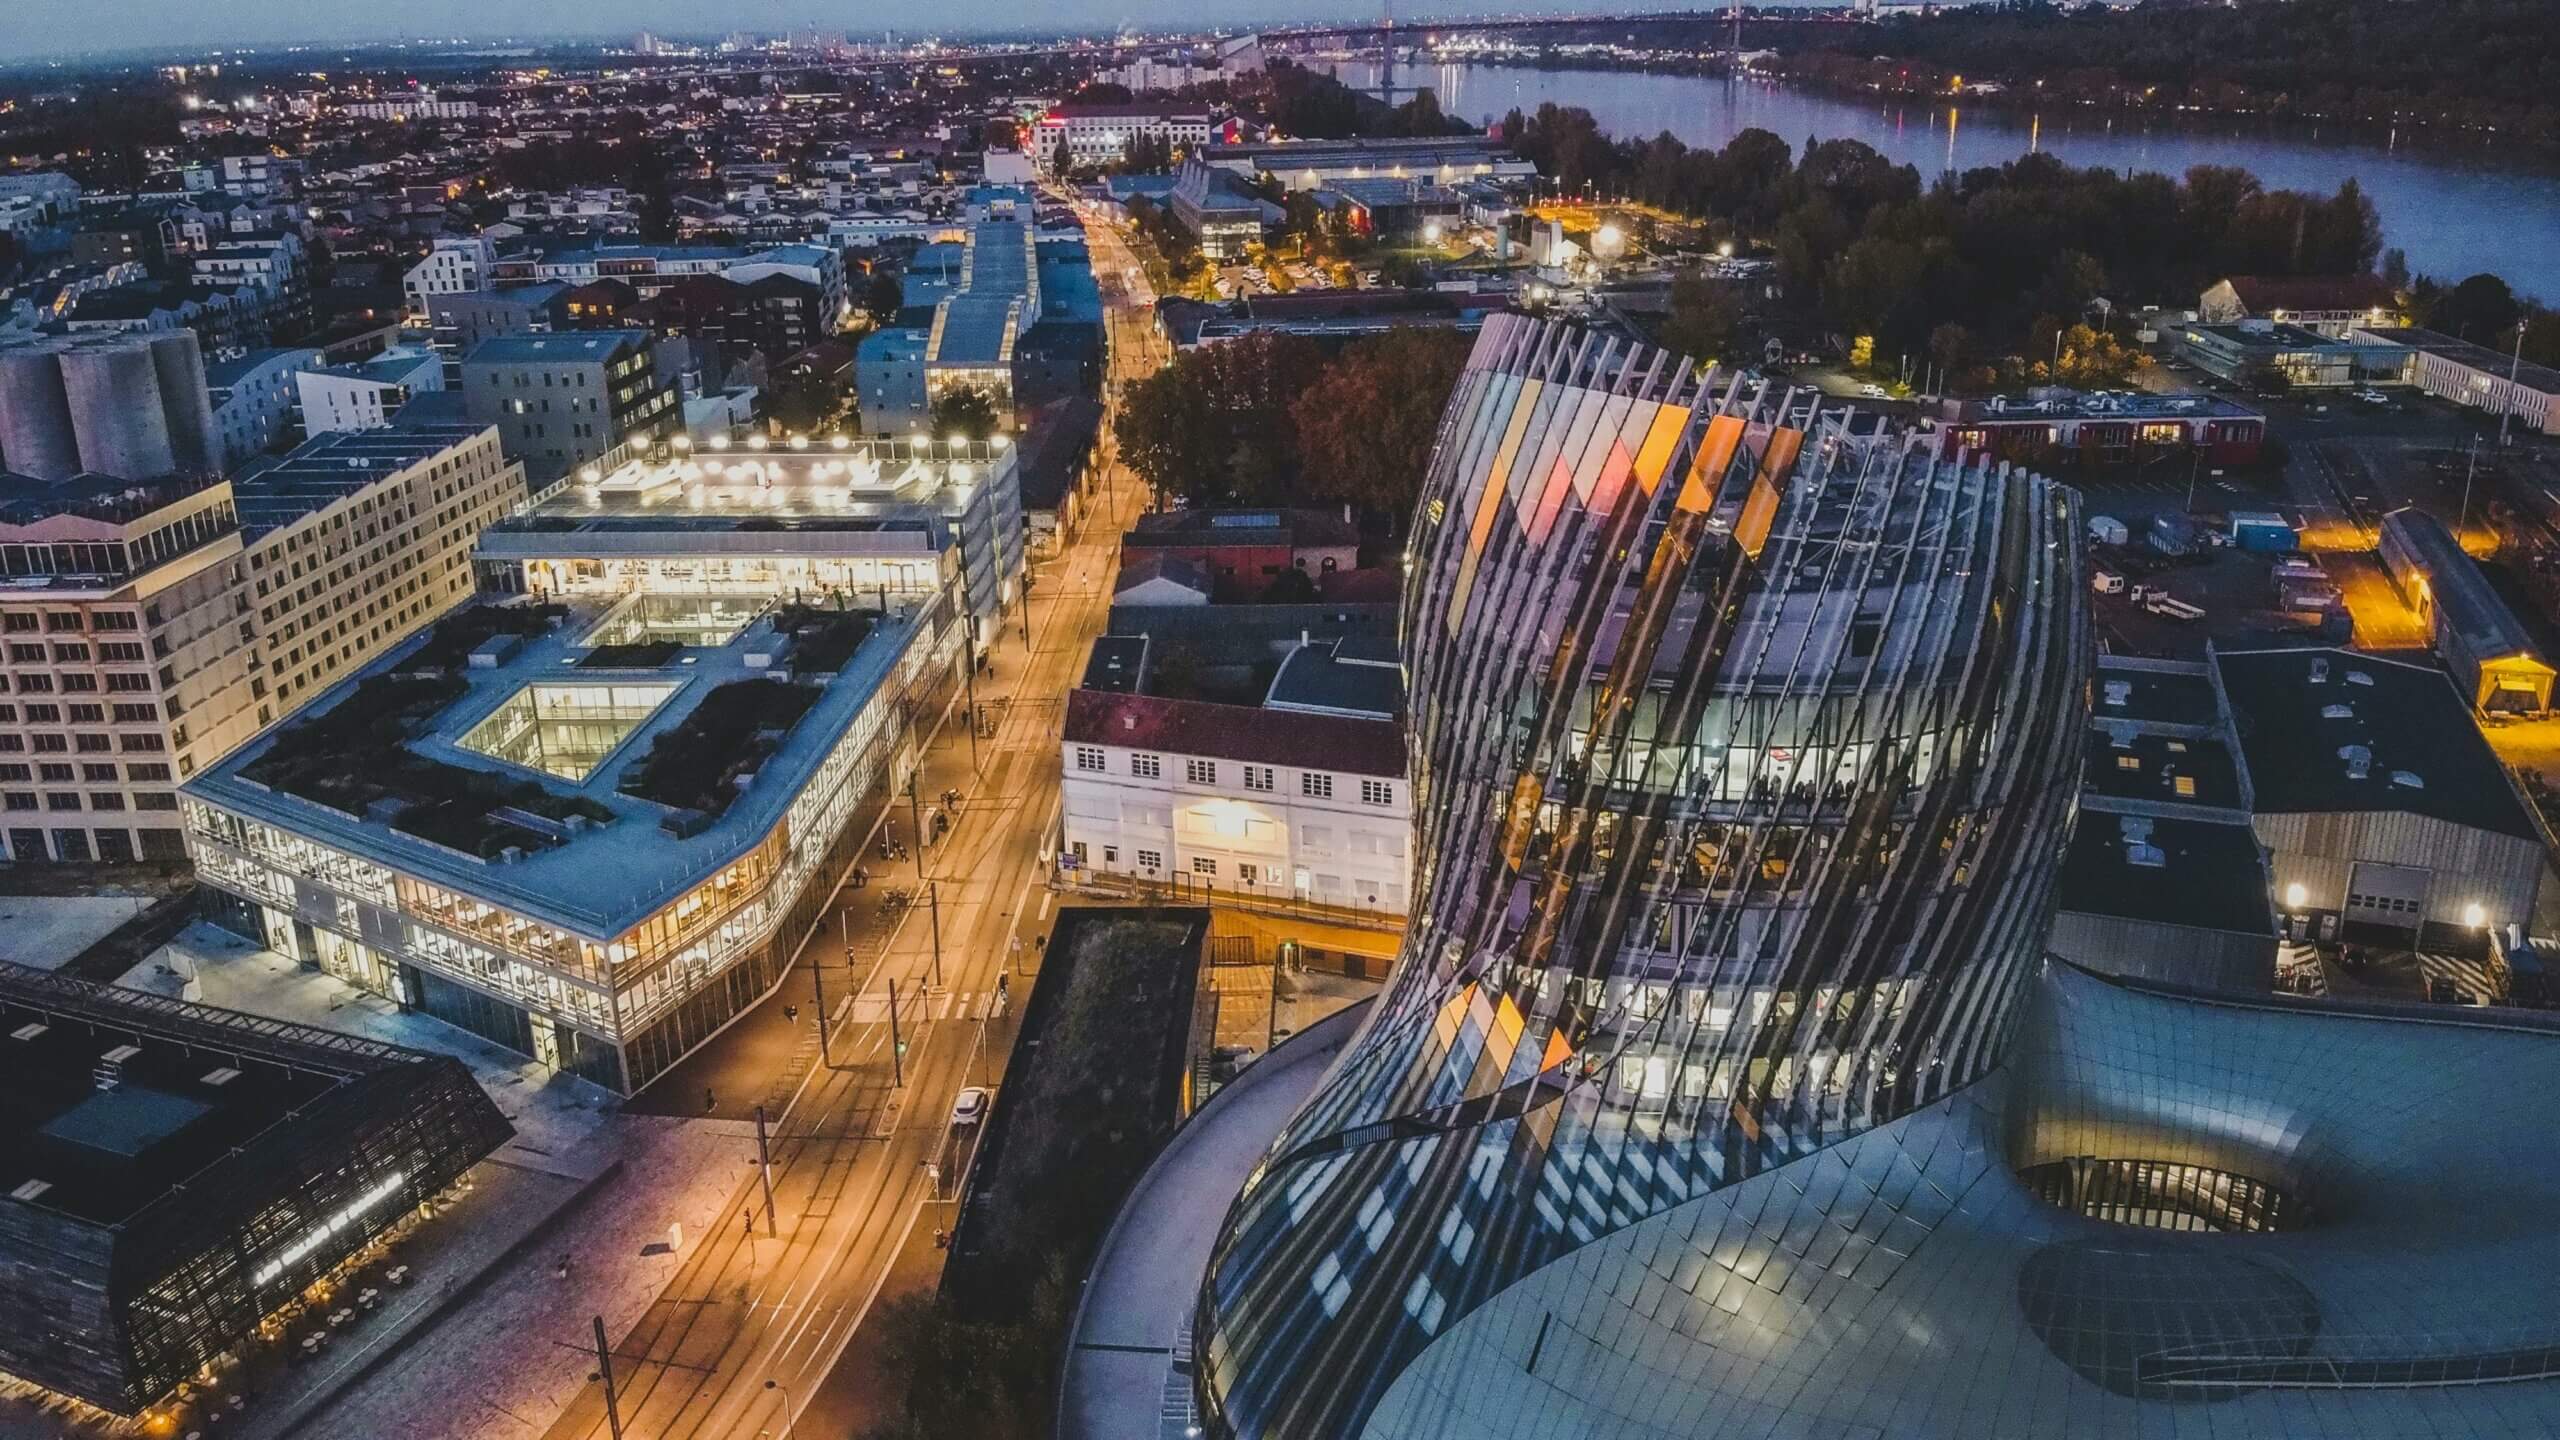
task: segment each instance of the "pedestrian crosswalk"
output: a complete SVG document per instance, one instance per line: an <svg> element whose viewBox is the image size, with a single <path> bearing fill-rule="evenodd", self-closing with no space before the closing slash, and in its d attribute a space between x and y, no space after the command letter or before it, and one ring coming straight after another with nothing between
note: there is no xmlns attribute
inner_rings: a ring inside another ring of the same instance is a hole
<svg viewBox="0 0 2560 1440"><path fill-rule="evenodd" d="M898 1014L901 1023L935 1020L978 1020L998 1018L1010 1012L1008 993L998 990L917 992L901 986ZM886 991L860 996L851 1003L848 1018L854 1024L886 1023L890 1013Z"/></svg>

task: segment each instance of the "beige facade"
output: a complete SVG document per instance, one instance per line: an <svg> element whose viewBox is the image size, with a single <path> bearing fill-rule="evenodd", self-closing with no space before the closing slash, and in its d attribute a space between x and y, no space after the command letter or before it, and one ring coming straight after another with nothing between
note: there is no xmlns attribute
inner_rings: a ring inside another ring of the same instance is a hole
<svg viewBox="0 0 2560 1440"><path fill-rule="evenodd" d="M521 467L501 458L494 430L462 428L449 435L372 435L370 455L336 454L318 442L266 472L238 481L92 492L66 486L0 523L0 841L12 863L185 859L176 788L326 687L470 595L470 549L479 532L524 494Z"/></svg>

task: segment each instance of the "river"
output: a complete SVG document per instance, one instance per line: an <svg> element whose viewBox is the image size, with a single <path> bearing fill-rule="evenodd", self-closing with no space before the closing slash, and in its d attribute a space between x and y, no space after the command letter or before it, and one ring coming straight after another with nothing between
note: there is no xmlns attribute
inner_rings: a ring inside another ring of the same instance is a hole
<svg viewBox="0 0 2560 1440"><path fill-rule="evenodd" d="M2491 142L2410 143L2406 136L2325 138L2316 130L2207 119L2177 123L2093 110L2041 115L2026 109L1853 99L1756 81L1654 72L1553 70L1489 65L1407 65L1398 76L1400 85L1429 84L1450 114L1483 121L1549 101L1585 107L1616 138L1649 137L1666 129L1693 146L1719 146L1745 127L1770 130L1800 150L1806 138L1859 140L1929 175L2006 162L2030 151L2050 151L2073 165L2179 173L2200 162L2248 168L2270 187L2329 193L2350 176L2358 180L2380 213L2386 244L2406 250L2413 271L2453 280L2486 270L2547 301L2560 300L2560 175L2506 163ZM1374 65L1338 61L1330 68L1349 85L1375 85Z"/></svg>

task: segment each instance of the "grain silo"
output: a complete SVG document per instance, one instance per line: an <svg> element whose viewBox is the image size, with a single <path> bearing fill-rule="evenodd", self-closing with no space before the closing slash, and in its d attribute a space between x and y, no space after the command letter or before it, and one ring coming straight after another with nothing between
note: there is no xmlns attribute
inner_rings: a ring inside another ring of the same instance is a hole
<svg viewBox="0 0 2560 1440"><path fill-rule="evenodd" d="M197 336L188 329L151 334L148 344L158 382L159 396L176 468L213 474L221 469L221 445L215 426L203 356Z"/></svg>
<svg viewBox="0 0 2560 1440"><path fill-rule="evenodd" d="M50 341L0 347L0 467L42 481L58 481L76 474L81 467L77 439L58 362L59 345Z"/></svg>
<svg viewBox="0 0 2560 1440"><path fill-rule="evenodd" d="M78 443L80 469L124 479L148 479L169 474L177 468L152 353L147 343L127 341L67 348L60 357L62 381Z"/></svg>

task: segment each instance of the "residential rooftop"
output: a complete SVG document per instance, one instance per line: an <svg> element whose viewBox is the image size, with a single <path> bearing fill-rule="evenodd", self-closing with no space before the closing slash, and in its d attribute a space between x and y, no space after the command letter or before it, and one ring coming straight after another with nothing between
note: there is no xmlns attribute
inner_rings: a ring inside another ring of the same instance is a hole
<svg viewBox="0 0 2560 1440"><path fill-rule="evenodd" d="M524 612L525 606L483 606L457 613L328 691L296 719L240 749L186 787L194 797L598 941L609 941L764 840L879 687L888 681L917 623L910 607L894 603L887 615L856 609L864 631L838 669L798 675L817 692L725 809L709 819L622 790L658 739L682 727L722 687L790 675L793 658L809 658L779 635L772 597L641 595L614 602L567 605L527 635L488 630L492 612ZM404 818L378 801L357 814L259 782L280 741L351 701L379 710L400 685L421 696L402 759L477 782L507 803L487 809L480 820L512 829L521 857L492 862L394 825ZM538 720L545 704L610 711L618 733L567 761L510 745L508 720ZM422 694L411 680L432 650L444 651L441 679ZM450 663L467 641L470 663Z"/></svg>
<svg viewBox="0 0 2560 1440"><path fill-rule="evenodd" d="M2464 700L2441 669L2334 648L2217 651L2212 660L2228 704L2257 814L2371 811L2409 812L2529 840L2539 836L2506 770L2482 736Z"/></svg>
<svg viewBox="0 0 2560 1440"><path fill-rule="evenodd" d="M533 332L494 337L481 342L464 357L465 364L530 364L610 361L629 347L647 347L650 336L643 330L601 330L545 333Z"/></svg>
<svg viewBox="0 0 2560 1440"><path fill-rule="evenodd" d="M324 433L309 440L284 456L253 460L233 482L235 504L244 531L252 537L278 530L388 477L493 430L466 423Z"/></svg>
<svg viewBox="0 0 2560 1440"><path fill-rule="evenodd" d="M1380 656L1375 647L1347 638L1330 642L1310 642L1297 646L1281 664L1264 702L1267 709L1394 721L1404 714L1405 692L1403 669L1392 651Z"/></svg>
<svg viewBox="0 0 2560 1440"><path fill-rule="evenodd" d="M2093 690L2092 719L2103 727L2108 721L2139 726L2208 727L2218 724L2219 709L2210 678L2201 664L2167 668L2177 662L2133 662L2103 655L2099 660Z"/></svg>

